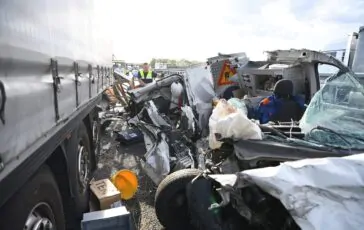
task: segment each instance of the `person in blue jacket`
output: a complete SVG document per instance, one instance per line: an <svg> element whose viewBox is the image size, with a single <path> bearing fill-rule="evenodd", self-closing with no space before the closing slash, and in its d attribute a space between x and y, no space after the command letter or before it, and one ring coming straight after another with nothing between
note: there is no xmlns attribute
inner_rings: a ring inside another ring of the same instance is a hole
<svg viewBox="0 0 364 230"><path fill-rule="evenodd" d="M267 123L270 121L278 122L277 121L283 122L296 121L300 120L305 110L304 98L299 97L293 95L293 83L289 80L284 79L278 81L275 85L273 95L265 98L260 102L258 107L256 111L256 117L260 122L262 124Z"/></svg>

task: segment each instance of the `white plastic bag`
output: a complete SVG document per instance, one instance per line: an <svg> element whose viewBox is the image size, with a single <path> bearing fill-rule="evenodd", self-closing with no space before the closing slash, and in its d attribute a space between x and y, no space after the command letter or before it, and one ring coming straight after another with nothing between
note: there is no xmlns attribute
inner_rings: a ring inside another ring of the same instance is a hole
<svg viewBox="0 0 364 230"><path fill-rule="evenodd" d="M243 100L241 100L237 98L232 98L227 101L228 103L229 104L237 109L242 110L243 113L247 115L248 114L248 110Z"/></svg>
<svg viewBox="0 0 364 230"><path fill-rule="evenodd" d="M215 134L220 134L222 138L245 139L243 140L251 139L262 140L262 133L258 125L253 122L247 118L246 114L240 109L238 109L229 104L225 100L221 99L218 103L209 119L209 127L210 131L209 138L209 147L212 149L216 149L221 147L222 143L216 140Z"/></svg>

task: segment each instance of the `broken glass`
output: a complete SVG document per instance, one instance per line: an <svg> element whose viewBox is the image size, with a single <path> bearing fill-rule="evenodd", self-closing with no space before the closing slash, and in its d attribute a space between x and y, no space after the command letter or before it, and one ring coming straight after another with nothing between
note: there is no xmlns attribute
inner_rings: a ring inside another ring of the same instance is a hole
<svg viewBox="0 0 364 230"><path fill-rule="evenodd" d="M321 90L316 93L308 107L300 123L300 127L305 134L307 140L314 141L327 146L349 149L364 149L364 87L357 79L354 74L350 72L340 73L327 79L326 83ZM322 127L318 129L317 126Z"/></svg>

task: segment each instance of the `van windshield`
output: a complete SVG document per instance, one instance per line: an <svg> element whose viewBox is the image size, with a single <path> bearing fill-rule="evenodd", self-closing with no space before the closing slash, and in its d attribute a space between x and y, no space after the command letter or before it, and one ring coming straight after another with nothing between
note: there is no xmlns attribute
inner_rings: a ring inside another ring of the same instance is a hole
<svg viewBox="0 0 364 230"><path fill-rule="evenodd" d="M364 149L364 87L356 78L353 73L348 72L344 73L340 73L328 79L323 87L316 93L302 118L300 124L301 129L306 134L307 138L329 146L352 149ZM317 130L317 126L323 127Z"/></svg>

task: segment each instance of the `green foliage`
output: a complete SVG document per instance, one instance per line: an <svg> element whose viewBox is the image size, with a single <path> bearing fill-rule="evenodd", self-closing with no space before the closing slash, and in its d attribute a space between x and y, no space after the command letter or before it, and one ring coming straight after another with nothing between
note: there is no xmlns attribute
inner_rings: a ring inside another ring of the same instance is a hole
<svg viewBox="0 0 364 230"><path fill-rule="evenodd" d="M177 60L173 59L169 59L153 58L150 62L151 67L154 68L155 64L156 63L160 62L161 63L167 63L167 66L170 68L182 67L186 67L192 65L200 63L201 62L196 61L192 61L184 59Z"/></svg>

